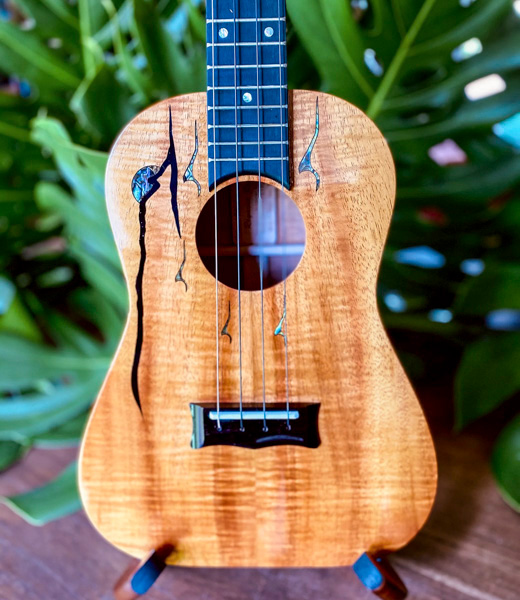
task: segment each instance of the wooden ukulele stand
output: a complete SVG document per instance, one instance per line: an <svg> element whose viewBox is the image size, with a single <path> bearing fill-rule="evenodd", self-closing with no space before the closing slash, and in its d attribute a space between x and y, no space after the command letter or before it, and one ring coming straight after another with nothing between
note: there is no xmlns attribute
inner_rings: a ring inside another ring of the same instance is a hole
<svg viewBox="0 0 520 600"><path fill-rule="evenodd" d="M364 553L353 566L354 571L363 585L375 595L384 600L404 600L407 596L407 590L403 582L388 561L385 556ZM114 592L115 600L133 600L149 592L167 565L166 560L174 551L174 546L167 545L154 551L137 565L129 567L123 574L115 585Z"/></svg>

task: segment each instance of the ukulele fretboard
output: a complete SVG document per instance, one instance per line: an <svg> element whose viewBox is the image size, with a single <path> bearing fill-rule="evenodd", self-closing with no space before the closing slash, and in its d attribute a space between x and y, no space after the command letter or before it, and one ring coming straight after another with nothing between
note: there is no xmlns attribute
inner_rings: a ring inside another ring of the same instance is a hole
<svg viewBox="0 0 520 600"><path fill-rule="evenodd" d="M232 178L236 175L257 174L271 178L289 188L289 144L285 0L207 0L208 129L209 159L209 177L210 189L217 182Z"/></svg>

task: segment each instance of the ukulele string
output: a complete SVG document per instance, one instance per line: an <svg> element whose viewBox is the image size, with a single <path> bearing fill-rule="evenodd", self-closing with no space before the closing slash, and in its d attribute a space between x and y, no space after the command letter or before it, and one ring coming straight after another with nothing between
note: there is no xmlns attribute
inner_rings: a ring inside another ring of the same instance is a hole
<svg viewBox="0 0 520 600"><path fill-rule="evenodd" d="M260 116L260 52L259 37L260 17L258 0L255 0L255 11L256 51L256 62L257 66L256 70L257 82L257 99L258 147L257 145L258 156L258 238L261 249L259 255L260 285L261 307L261 333L262 355L262 391L263 413L264 424L263 428L264 432L268 432L267 421L266 390L265 375L265 345L264 316L264 263L263 246L264 242L263 229L263 208L261 178L261 139Z"/></svg>
<svg viewBox="0 0 520 600"><path fill-rule="evenodd" d="M281 8L281 4L282 0L277 0L277 8L279 44L279 68L280 90L280 123L281 145L281 181L282 187L281 210L281 216L283 236L283 259L282 264L283 286L283 313L285 321L284 350L285 348L285 375L286 395L287 429L291 430L290 417L289 371L288 354L288 326L287 303L287 249L285 211L285 203L283 194L285 186L284 177L284 160L283 107L284 102L283 93L284 85L283 81L282 60L282 22L283 14ZM288 103L288 91L287 93L287 105Z"/></svg>
<svg viewBox="0 0 520 600"><path fill-rule="evenodd" d="M218 25L216 22L215 5L215 0L212 0L211 29L212 61L212 84L213 114L213 154L214 194L215 249L215 275L216 297L216 386L217 408L217 430L221 432L220 407L220 358L219 343L220 339L219 332L219 276L218 251L217 190L218 179L217 174L217 159L216 161L217 145L216 110L215 61L215 30Z"/></svg>
<svg viewBox="0 0 520 600"><path fill-rule="evenodd" d="M237 244L237 273L238 295L239 345L239 382L240 404L240 430L244 431L243 410L243 388L242 365L242 322L241 287L241 269L240 226L240 213L239 174L239 161L238 152L239 148L238 139L239 132L238 123L238 83L237 79L238 75L237 46L238 24L238 0L233 0L234 28L233 42L234 56L234 77L235 99L235 138L236 192Z"/></svg>

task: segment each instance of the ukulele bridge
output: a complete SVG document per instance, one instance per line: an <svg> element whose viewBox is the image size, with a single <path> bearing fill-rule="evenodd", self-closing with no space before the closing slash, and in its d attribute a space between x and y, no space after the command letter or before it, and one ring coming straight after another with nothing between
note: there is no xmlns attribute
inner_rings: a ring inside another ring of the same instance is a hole
<svg viewBox="0 0 520 600"><path fill-rule="evenodd" d="M265 411L263 406L249 404L242 407L226 404L217 409L214 404L190 404L193 423L192 448L197 449L209 446L224 445L255 449L283 445L293 445L316 449L320 444L318 428L318 416L320 404L311 404L291 403L288 411L285 404L269 404Z"/></svg>

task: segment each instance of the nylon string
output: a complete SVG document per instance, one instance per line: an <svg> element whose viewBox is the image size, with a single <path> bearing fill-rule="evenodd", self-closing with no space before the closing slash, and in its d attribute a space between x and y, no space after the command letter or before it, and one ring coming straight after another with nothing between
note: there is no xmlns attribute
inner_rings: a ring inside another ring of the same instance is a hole
<svg viewBox="0 0 520 600"><path fill-rule="evenodd" d="M238 127L238 72L237 49L238 23L238 0L233 0L234 28L234 77L235 99L235 121L236 181L236 203L237 225L237 272L238 294L239 337L239 383L240 405L240 427L242 431L244 430L243 417L243 388L242 365L242 325L241 321L242 317L241 294L241 259L240 236L240 213L239 176L239 161L238 152L239 148L238 139L239 132Z"/></svg>
<svg viewBox="0 0 520 600"><path fill-rule="evenodd" d="M284 246L282 275L284 280L283 285L283 302L285 322L285 333L284 337L285 357L286 400L287 420L287 429L291 429L290 419L289 415L290 409L289 376L288 351L288 325L287 302L287 248L286 233L285 210L285 203L282 197L282 205L281 216L284 238L283 242ZM281 171L282 193L285 189L284 174L284 154L283 149L284 145L283 132L283 92L284 86L282 78L283 74L282 69L282 12L280 8L281 0L277 0L277 12L279 32L279 66L280 88L280 123L281 145Z"/></svg>
<svg viewBox="0 0 520 600"><path fill-rule="evenodd" d="M260 247L263 248L264 241L263 234L263 205L261 183L261 139L260 116L260 52L259 37L260 17L258 0L255 0L255 8L256 50L256 59L257 67L256 71L257 79L257 112L258 134L258 212L259 234ZM259 255L260 277L261 307L261 332L262 354L262 397L264 424L263 431L268 432L267 419L266 390L265 377L265 349L264 308L264 284L263 280L264 268L264 261L263 250L261 250Z"/></svg>
<svg viewBox="0 0 520 600"><path fill-rule="evenodd" d="M216 297L216 369L217 427L218 431L222 430L220 416L220 359L219 342L220 338L219 321L219 277L218 254L218 229L217 188L218 181L217 172L217 161L216 157L217 149L216 106L215 63L215 28L219 26L216 22L215 4L215 0L212 0L211 45L212 43L212 77L213 115L213 138L214 192L214 209L215 231L215 275Z"/></svg>

